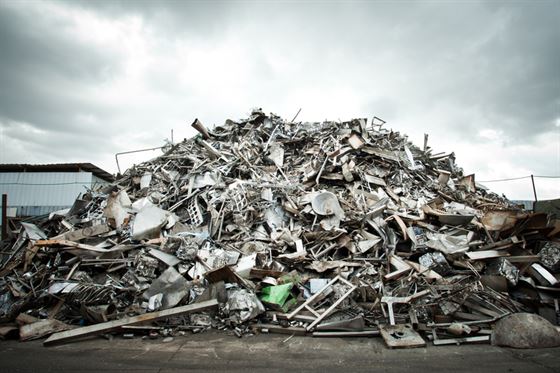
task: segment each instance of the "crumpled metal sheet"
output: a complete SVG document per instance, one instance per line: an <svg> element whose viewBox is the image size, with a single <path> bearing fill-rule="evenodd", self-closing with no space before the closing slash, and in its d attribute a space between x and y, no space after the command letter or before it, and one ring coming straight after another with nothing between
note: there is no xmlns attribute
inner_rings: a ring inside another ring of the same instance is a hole
<svg viewBox="0 0 560 373"><path fill-rule="evenodd" d="M138 212L134 219L132 230L132 239L139 240L145 238L152 238L156 236L159 236L160 230L167 222L170 213L156 206L147 206Z"/></svg>
<svg viewBox="0 0 560 373"><path fill-rule="evenodd" d="M161 309L167 309L175 306L188 294L190 289L188 285L188 281L172 267L170 267L162 273L158 278L153 281L149 289L144 292L143 297L148 300L155 295L162 294L162 298L160 299L161 305Z"/></svg>
<svg viewBox="0 0 560 373"><path fill-rule="evenodd" d="M451 271L451 267L441 252L435 252L431 253L427 253L419 257L419 264L436 272L441 275L446 275Z"/></svg>
<svg viewBox="0 0 560 373"><path fill-rule="evenodd" d="M72 304L81 305L79 304L89 305L106 304L111 302L115 296L115 291L114 287L88 283L71 282L65 281L67 282L58 282L54 283L49 287L48 292L49 294L56 295L62 298L67 302Z"/></svg>
<svg viewBox="0 0 560 373"><path fill-rule="evenodd" d="M519 269L507 260L507 258L498 258L491 263L488 267L486 273L491 274L500 275L506 278L509 283L514 286L517 285L519 278Z"/></svg>
<svg viewBox="0 0 560 373"><path fill-rule="evenodd" d="M227 312L231 321L237 323L242 323L247 321L253 319L265 311L265 309L261 302L255 294L245 289L233 288L228 290Z"/></svg>
<svg viewBox="0 0 560 373"><path fill-rule="evenodd" d="M469 250L469 239L467 235L463 235L453 236L446 234L427 232L426 235L428 239L426 246L436 250L440 251L445 254L456 254L463 253Z"/></svg>

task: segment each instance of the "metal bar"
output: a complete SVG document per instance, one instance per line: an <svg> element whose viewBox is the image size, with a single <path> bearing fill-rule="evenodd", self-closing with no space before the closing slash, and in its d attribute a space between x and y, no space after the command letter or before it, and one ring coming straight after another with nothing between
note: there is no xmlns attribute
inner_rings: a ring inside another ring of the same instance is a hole
<svg viewBox="0 0 560 373"><path fill-rule="evenodd" d="M162 146L158 147L156 147L143 149L128 151L115 153L115 158L119 174L121 173L120 167L118 159L118 156L121 155L135 153L154 150L161 149L164 147Z"/></svg>
<svg viewBox="0 0 560 373"><path fill-rule="evenodd" d="M292 124L300 113L302 109L300 108L291 121Z"/></svg>
<svg viewBox="0 0 560 373"><path fill-rule="evenodd" d="M437 346L441 345L445 345L456 344L458 345L462 343L470 343L485 342L489 342L490 340L490 336L474 336L472 337L455 338L447 339L434 339L433 341L433 345Z"/></svg>
<svg viewBox="0 0 560 373"><path fill-rule="evenodd" d="M335 308L349 296L356 288L356 286L352 286L350 290L346 293L334 303L324 312L313 322L306 328L309 331L313 329L315 325L316 325L332 312Z"/></svg>
<svg viewBox="0 0 560 373"><path fill-rule="evenodd" d="M315 337L375 337L380 335L380 332L377 330L367 330L365 331L323 331L313 332L312 336Z"/></svg>
<svg viewBox="0 0 560 373"><path fill-rule="evenodd" d="M2 241L6 240L7 238L7 194L2 194L2 201L1 222L1 226L2 224L1 233L1 237Z"/></svg>
<svg viewBox="0 0 560 373"><path fill-rule="evenodd" d="M535 175L531 174L531 179L532 185L534 196L533 212L535 212L535 205L538 200L537 197L536 189L534 180L534 176Z"/></svg>
<svg viewBox="0 0 560 373"><path fill-rule="evenodd" d="M337 276L329 282L320 290L309 298L303 304L298 307L287 316L288 319L291 319L304 308L309 305L314 303L313 302L320 296L320 294L328 288L337 281L340 277L341 276Z"/></svg>

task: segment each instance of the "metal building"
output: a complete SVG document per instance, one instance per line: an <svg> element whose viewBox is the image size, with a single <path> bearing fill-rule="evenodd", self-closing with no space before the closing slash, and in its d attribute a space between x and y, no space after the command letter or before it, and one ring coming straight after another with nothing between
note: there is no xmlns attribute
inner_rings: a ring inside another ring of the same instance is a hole
<svg viewBox="0 0 560 373"><path fill-rule="evenodd" d="M45 214L70 207L78 196L89 188L108 183L114 180L113 176L109 173L90 163L66 163L62 164L45 164L41 165L21 164L0 164L0 194L7 194L8 216L35 216Z"/></svg>

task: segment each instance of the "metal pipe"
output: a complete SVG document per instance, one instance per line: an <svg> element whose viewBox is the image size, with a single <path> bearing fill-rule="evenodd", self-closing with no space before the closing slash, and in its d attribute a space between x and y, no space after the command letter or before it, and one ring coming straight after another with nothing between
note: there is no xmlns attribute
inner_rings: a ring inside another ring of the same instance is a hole
<svg viewBox="0 0 560 373"><path fill-rule="evenodd" d="M147 151L150 151L164 148L164 146L159 146L161 147L156 147L143 149L128 151L123 152L115 153L115 158L119 174L121 173L120 167L118 159L118 156L121 155L135 153Z"/></svg>
<svg viewBox="0 0 560 373"><path fill-rule="evenodd" d="M2 194L2 200L1 221L1 226L2 224L1 233L1 237L2 241L6 240L7 238L7 194Z"/></svg>
<svg viewBox="0 0 560 373"><path fill-rule="evenodd" d="M537 196L536 189L535 185L534 178L533 174L531 174L531 179L534 195L534 201L533 208L533 212L535 212L536 202L538 201Z"/></svg>

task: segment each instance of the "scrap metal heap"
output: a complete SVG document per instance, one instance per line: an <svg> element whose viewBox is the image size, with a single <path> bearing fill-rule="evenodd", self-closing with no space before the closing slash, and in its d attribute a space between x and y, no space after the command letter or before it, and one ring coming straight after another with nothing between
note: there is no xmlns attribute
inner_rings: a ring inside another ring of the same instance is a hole
<svg viewBox="0 0 560 373"><path fill-rule="evenodd" d="M454 154L435 154L425 145L421 150L397 132L384 129L382 119L313 123L290 122L258 109L248 119L207 129L197 119L192 125L200 134L173 146L161 156L127 170L115 183L100 190L91 190L76 200L71 209L34 223L22 223L21 232L3 249L0 266L0 316L5 332L18 327L22 340L52 335L46 344L117 330L120 334L174 335L214 328L231 331L238 336L261 331L318 336L371 336L381 334L389 347L422 346L427 338L435 344L489 341L492 324L506 315L521 312L538 313L555 322L558 310L560 251L558 224L550 216L526 212L480 185L455 164Z"/></svg>

